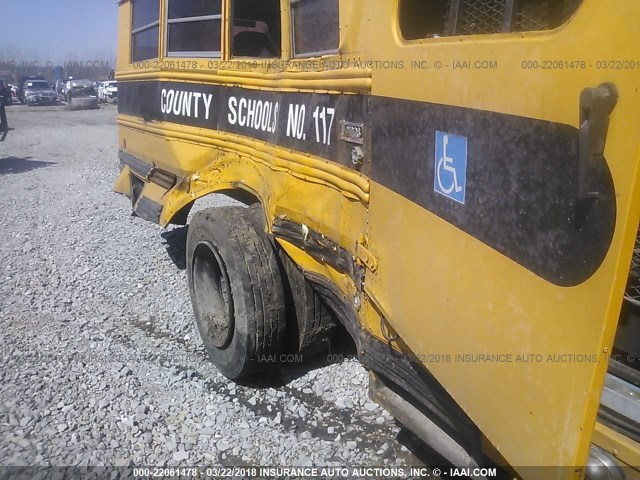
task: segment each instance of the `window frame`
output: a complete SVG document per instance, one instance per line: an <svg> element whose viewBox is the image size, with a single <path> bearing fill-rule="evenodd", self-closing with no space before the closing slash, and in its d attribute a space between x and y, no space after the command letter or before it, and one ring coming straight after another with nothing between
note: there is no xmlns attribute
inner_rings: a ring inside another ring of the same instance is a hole
<svg viewBox="0 0 640 480"><path fill-rule="evenodd" d="M173 0L166 0L166 4L164 19L165 19L164 46L164 53L166 58L222 58L222 53L225 27L223 18L225 10L225 2L221 2L221 13L212 15L197 16L174 19L169 19L169 3ZM201 21L208 20L220 20L220 51L189 51L183 52L177 51L173 52L169 50L169 35L170 25L180 23L187 23Z"/></svg>
<svg viewBox="0 0 640 480"><path fill-rule="evenodd" d="M317 57L326 55L339 54L340 42L340 27L339 0L338 2L338 46L334 49L301 53L296 53L295 34L295 18L293 10L296 4L306 1L315 1L313 0L290 0L289 3L290 33L291 55L292 58L304 58Z"/></svg>
<svg viewBox="0 0 640 480"><path fill-rule="evenodd" d="M160 57L160 44L161 22L160 22L162 6L162 0L159 0L158 5L158 19L155 21L139 27L135 29L133 28L135 4L136 0L131 0L130 31L130 62L131 64ZM153 29L153 28L158 27L157 44L157 52L156 56L143 59L134 60L134 46L135 48L134 36L145 31Z"/></svg>
<svg viewBox="0 0 640 480"><path fill-rule="evenodd" d="M277 46L279 50L279 55L275 56L265 57L239 55L235 55L233 51L233 31L236 18L234 12L233 0L230 0L228 4L229 6L229 19L227 32L228 44L228 59L244 59L249 60L272 61L282 59L285 52L284 40L286 37L287 28L282 17L282 0L276 0L279 6L278 11L280 15L279 24L279 43ZM278 42L274 41L274 45Z"/></svg>
<svg viewBox="0 0 640 480"><path fill-rule="evenodd" d="M500 0L504 6L504 10L501 29L496 31L484 32L460 33L460 20L464 5L463 4L464 0L451 0L447 15L448 27L440 34L436 34L425 36L415 36L407 37L405 29L401 20L402 17L400 13L404 0L396 0L395 28L402 41L407 44L416 43L429 42L437 40L458 39L469 37L485 37L493 35L502 35L532 33L547 33L552 32L564 27L569 21L579 11L583 4L584 0L574 0L576 4L569 15L562 19L557 25L546 28L524 29L517 29L518 21L517 23L518 7L517 0Z"/></svg>

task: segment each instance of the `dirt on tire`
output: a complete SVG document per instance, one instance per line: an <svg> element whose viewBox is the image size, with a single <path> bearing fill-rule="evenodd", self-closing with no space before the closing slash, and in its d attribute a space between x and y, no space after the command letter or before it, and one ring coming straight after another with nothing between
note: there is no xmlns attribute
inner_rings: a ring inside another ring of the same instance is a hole
<svg viewBox="0 0 640 480"><path fill-rule="evenodd" d="M249 376L258 372L264 364L259 361L260 357L277 355L282 350L286 324L285 299L280 272L273 247L266 235L255 228L245 207L222 207L202 210L195 215L189 228L187 242L187 269L190 293L197 324L210 357L219 370L228 378L237 379ZM233 320L232 340L225 348L216 347L208 336L209 330L203 310L204 302L195 285L194 274L194 263L202 248L213 248L223 270L229 278Z"/></svg>

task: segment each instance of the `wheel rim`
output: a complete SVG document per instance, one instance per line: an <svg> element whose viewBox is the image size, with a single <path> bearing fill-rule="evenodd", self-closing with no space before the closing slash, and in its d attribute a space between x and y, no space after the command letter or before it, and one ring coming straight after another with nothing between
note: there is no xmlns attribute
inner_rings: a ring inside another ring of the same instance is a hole
<svg viewBox="0 0 640 480"><path fill-rule="evenodd" d="M234 325L233 307L229 280L224 263L215 247L208 242L200 242L195 249L193 259L193 284L197 307L197 313L200 323L205 331L205 336L217 349L224 349L229 345L233 337Z"/></svg>

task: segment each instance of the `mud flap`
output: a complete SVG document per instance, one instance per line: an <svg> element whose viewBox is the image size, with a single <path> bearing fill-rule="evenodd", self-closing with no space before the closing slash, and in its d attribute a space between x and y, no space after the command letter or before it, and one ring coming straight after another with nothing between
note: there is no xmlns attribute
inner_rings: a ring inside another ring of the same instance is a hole
<svg viewBox="0 0 640 480"><path fill-rule="evenodd" d="M154 223L159 224L163 208L162 200L167 190L157 185L151 183L147 183L134 174L129 167L124 165L115 186L115 191L124 195L131 200L132 214L138 216L143 219Z"/></svg>

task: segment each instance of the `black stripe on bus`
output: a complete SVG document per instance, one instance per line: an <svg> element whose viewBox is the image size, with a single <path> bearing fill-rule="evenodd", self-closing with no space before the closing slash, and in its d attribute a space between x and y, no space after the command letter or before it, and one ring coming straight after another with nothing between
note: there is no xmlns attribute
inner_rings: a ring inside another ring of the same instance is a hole
<svg viewBox="0 0 640 480"><path fill-rule="evenodd" d="M615 225L616 203L612 176L607 166L603 170L599 199L587 201L576 201L578 130L569 125L487 111L374 96L270 92L201 84L172 82L119 82L119 109L121 113L137 116L149 121L160 120L239 134L328 159L362 172L377 182L438 216L553 284L570 287L584 282L599 268L610 246ZM435 140L437 131L465 137L468 145L465 204L460 204L434 191ZM260 104L261 112L270 109L270 118L256 127L255 110L253 127L239 125L237 107L234 125L230 101ZM340 120L363 125L363 164L355 165L352 161L353 144L339 139ZM183 102L191 100L190 113L182 106L166 112L168 91L192 93L191 97L180 94ZM206 96L209 107L207 119L203 97L196 98L200 105L196 117L193 92ZM331 135L325 140L323 130L332 121ZM297 123L289 120L298 111ZM279 115L273 117L276 103ZM374 209L376 199L370 201ZM451 255L457 252L439 252Z"/></svg>
<svg viewBox="0 0 640 480"><path fill-rule="evenodd" d="M119 82L119 112L139 117L149 121L165 121L243 135L284 147L312 154L338 162L346 166L354 167L351 157L351 148L344 142L338 141L336 133L339 127L338 120L348 118L355 123L364 123L368 98L360 95L334 95L272 92L202 84L173 82ZM242 100L251 102L253 109L252 126L241 125L240 112L248 118L248 106L240 104ZM330 125L334 135L325 137L323 121L328 133ZM287 123L290 116L296 120L295 125ZM189 112L185 108L185 92L189 108ZM171 106L171 111L163 111L163 107ZM255 120L258 109L260 121ZM196 98L193 94L201 95ZM316 130L316 116L318 125Z"/></svg>
<svg viewBox="0 0 640 480"><path fill-rule="evenodd" d="M599 268L610 246L615 225L616 201L612 176L607 165L603 170L600 189L601 195L597 200L577 201L578 149L578 129L568 125L487 111L387 98L373 97L371 103L372 179L427 209L556 285L571 286L584 282ZM435 150L435 130L466 137L468 147L466 193L465 204L460 204L434 191Z"/></svg>

